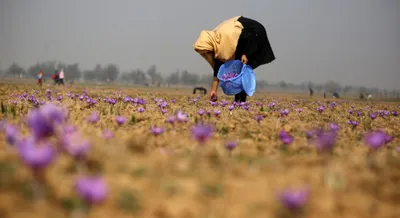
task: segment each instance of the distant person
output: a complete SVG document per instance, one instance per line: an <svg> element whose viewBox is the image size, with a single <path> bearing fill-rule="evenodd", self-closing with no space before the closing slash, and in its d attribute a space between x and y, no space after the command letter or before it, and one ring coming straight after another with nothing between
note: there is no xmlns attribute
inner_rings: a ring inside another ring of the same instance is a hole
<svg viewBox="0 0 400 218"><path fill-rule="evenodd" d="M323 97L324 95L324 100L326 98L326 94L325 91Z"/></svg>
<svg viewBox="0 0 400 218"><path fill-rule="evenodd" d="M52 77L52 78L54 81L54 85L57 85L59 82L59 74L57 70L56 69Z"/></svg>
<svg viewBox="0 0 400 218"><path fill-rule="evenodd" d="M363 93L360 93L360 99L363 100L365 98Z"/></svg>
<svg viewBox="0 0 400 218"><path fill-rule="evenodd" d="M335 98L340 98L338 93L336 92L334 92L333 95Z"/></svg>
<svg viewBox="0 0 400 218"><path fill-rule="evenodd" d="M214 72L213 75L214 76L210 93L210 97L212 101L217 101L217 89L219 82L217 75L220 67L224 62L232 60L241 60L244 64L248 64L254 69L261 65L267 64L275 60L274 54L269 42L266 31L263 25L256 21L242 16L236 16L223 22L211 31L202 30L200 34L193 46L194 50L200 54L210 65ZM235 95L235 102L245 102L247 95L245 91L243 91Z"/></svg>
<svg viewBox="0 0 400 218"><path fill-rule="evenodd" d="M43 72L41 69L37 76L38 79L37 82L39 85L40 86L42 86L43 80Z"/></svg>
<svg viewBox="0 0 400 218"><path fill-rule="evenodd" d="M65 85L64 84L64 73L63 69L61 69L59 75L59 84Z"/></svg>
<svg viewBox="0 0 400 218"><path fill-rule="evenodd" d="M314 93L313 89L311 88L309 88L310 97L312 97Z"/></svg>

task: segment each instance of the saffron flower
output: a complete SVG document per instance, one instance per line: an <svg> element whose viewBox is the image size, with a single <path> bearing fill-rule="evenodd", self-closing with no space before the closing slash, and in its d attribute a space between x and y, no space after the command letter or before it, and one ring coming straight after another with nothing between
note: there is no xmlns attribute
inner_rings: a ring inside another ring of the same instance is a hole
<svg viewBox="0 0 400 218"><path fill-rule="evenodd" d="M108 192L108 190L105 182L104 179L98 176L86 176L78 178L75 184L75 188L79 196L89 204L97 204L102 202L106 199Z"/></svg>
<svg viewBox="0 0 400 218"><path fill-rule="evenodd" d="M160 127L151 127L150 129L153 135L157 136L161 134L165 131L165 129Z"/></svg>
<svg viewBox="0 0 400 218"><path fill-rule="evenodd" d="M201 125L197 125L192 128L192 134L195 139L199 142L203 144L204 143L205 143L208 138L212 135L213 131L213 127L209 125L205 125L199 124Z"/></svg>
<svg viewBox="0 0 400 218"><path fill-rule="evenodd" d="M288 209L293 212L296 211L297 211L303 207L307 202L308 200L309 194L308 190L304 189L299 189L301 190L288 190L284 191L279 195L279 199L282 205Z"/></svg>
<svg viewBox="0 0 400 218"><path fill-rule="evenodd" d="M282 143L286 145L290 144L292 143L294 139L293 138L290 134L283 130L281 130L279 134L279 137Z"/></svg>
<svg viewBox="0 0 400 218"><path fill-rule="evenodd" d="M124 124L127 120L127 118L122 116L115 116L115 120L118 125L120 126Z"/></svg>
<svg viewBox="0 0 400 218"><path fill-rule="evenodd" d="M98 122L100 118L99 114L97 112L93 112L87 119L88 124L89 123L93 123L94 124Z"/></svg>

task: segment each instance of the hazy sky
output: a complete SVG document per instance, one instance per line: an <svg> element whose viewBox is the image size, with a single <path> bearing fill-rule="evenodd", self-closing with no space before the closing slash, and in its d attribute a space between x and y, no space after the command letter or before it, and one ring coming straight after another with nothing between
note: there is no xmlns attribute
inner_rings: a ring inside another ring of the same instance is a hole
<svg viewBox="0 0 400 218"><path fill-rule="evenodd" d="M268 0L196 0L151 0L145 1L125 0L0 0L0 68L7 68L13 61L26 67L39 61L56 59L68 63L78 62L82 69L94 68L95 64L116 63L122 71L138 68L146 69L152 64L156 64L160 71L165 73L174 72L177 68L199 73L211 73L209 66L205 60L193 50L192 46L202 29L212 29L221 22L234 16L241 15L255 19L264 24L277 59L273 63L259 67L256 71L257 78L275 82L282 80L295 83L311 80L317 82L323 82L332 79L344 84L375 86L383 88L400 88L400 0L394 0Z"/></svg>

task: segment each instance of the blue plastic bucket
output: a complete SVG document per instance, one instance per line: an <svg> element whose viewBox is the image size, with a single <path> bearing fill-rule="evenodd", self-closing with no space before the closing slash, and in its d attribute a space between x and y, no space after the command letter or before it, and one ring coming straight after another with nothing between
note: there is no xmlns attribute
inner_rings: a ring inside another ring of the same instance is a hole
<svg viewBox="0 0 400 218"><path fill-rule="evenodd" d="M239 60L234 60L223 63L218 71L217 78L219 79L220 83L219 83L223 91L227 95L236 95L244 90L248 96L252 96L254 94L256 86L256 82L254 73L252 69L249 65L244 64Z"/></svg>

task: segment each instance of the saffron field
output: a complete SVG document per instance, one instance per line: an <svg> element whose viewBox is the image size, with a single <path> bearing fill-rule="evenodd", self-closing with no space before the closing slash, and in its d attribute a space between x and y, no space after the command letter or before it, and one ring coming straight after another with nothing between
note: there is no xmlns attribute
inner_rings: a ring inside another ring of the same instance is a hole
<svg viewBox="0 0 400 218"><path fill-rule="evenodd" d="M39 87L32 85L15 85L0 84L1 111L0 156L0 217L35 218L89 217L93 218L126 217L184 218L303 217L311 218L352 217L400 218L400 140L399 103L368 101L312 98L303 96L258 93L249 99L247 103L237 104L232 103L233 98L219 93L218 102L210 102L208 96L192 95L189 90L139 88L81 87Z"/></svg>

